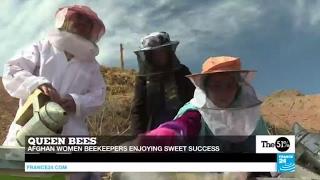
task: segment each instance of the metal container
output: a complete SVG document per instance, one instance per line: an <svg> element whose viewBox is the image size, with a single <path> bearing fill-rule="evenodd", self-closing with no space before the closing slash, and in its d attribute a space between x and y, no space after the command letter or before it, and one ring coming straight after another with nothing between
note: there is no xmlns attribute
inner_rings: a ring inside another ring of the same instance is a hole
<svg viewBox="0 0 320 180"><path fill-rule="evenodd" d="M320 134L312 133L308 132L308 131L298 124L296 122L293 127L293 131L295 135L296 141L296 159L298 160L303 159L310 163L313 166L320 171Z"/></svg>
<svg viewBox="0 0 320 180"><path fill-rule="evenodd" d="M34 114L32 118L19 130L16 137L17 141L20 146L25 146L25 137L28 136L52 136L57 135L57 131L63 127L63 126L66 122L66 113L64 109L58 104L53 102L49 102L40 108L39 112L34 112Z"/></svg>

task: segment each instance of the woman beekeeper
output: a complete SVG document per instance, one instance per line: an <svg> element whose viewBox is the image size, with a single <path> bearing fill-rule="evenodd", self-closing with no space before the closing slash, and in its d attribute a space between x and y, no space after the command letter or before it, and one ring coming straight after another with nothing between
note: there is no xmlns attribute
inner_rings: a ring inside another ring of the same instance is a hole
<svg viewBox="0 0 320 180"><path fill-rule="evenodd" d="M50 96L52 101L59 103L68 113L68 119L61 132L62 135L90 135L85 120L88 115L94 112L103 105L105 98L106 84L100 72L100 66L95 58L99 52L98 46L96 44L105 32L105 27L102 21L98 17L96 13L86 6L75 5L60 8L56 14L55 25L57 29L49 34L46 39L39 42L33 45L28 49L24 50L21 54L9 60L5 65L5 71L3 77L3 83L6 90L12 97L20 98L20 108L29 95L37 88L41 89L46 95ZM4 145L13 145L15 140L16 132L22 127L12 122ZM74 179L81 179L79 176Z"/></svg>
<svg viewBox="0 0 320 180"><path fill-rule="evenodd" d="M229 139L233 141L243 142L247 141L246 137L253 135L263 135L268 134L267 128L265 122L261 119L259 110L261 102L257 97L253 88L250 84L254 71L246 70L242 70L240 59L235 57L222 56L220 57L210 57L204 62L201 73L187 76L196 87L193 99L182 107L173 121L170 121L161 125L156 129L147 133L146 136L234 136L238 136L238 139Z"/></svg>
<svg viewBox="0 0 320 180"><path fill-rule="evenodd" d="M196 144L201 145L219 145L223 152L228 153L234 152L239 153L255 153L255 139L253 135L267 135L268 133L265 122L261 119L259 111L261 102L257 97L253 88L250 84L254 71L246 70L242 70L240 59L236 57L220 56L222 57L210 57L204 62L201 73L187 76L196 87L193 98L180 109L176 117L171 121L162 124L157 128L142 135L138 139L138 143L142 145L150 144L155 145L174 145L182 143L191 143L196 139ZM237 175L245 178L265 176L270 177L271 173L241 173Z"/></svg>
<svg viewBox="0 0 320 180"><path fill-rule="evenodd" d="M180 107L192 99L195 87L193 85L185 76L191 74L188 68L180 62L175 53L177 47L180 42L170 40L169 34L165 32L154 32L142 38L140 49L134 52L136 53L139 66L139 72L136 79L135 90L132 114L130 119L132 126L134 136L135 135L151 130L157 127L161 124L175 117Z"/></svg>

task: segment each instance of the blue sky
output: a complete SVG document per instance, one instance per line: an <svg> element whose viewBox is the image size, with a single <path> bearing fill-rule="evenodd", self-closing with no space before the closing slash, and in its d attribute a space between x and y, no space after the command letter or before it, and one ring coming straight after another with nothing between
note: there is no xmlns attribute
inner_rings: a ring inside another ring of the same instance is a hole
<svg viewBox="0 0 320 180"><path fill-rule="evenodd" d="M107 33L99 43L100 53L97 59L102 64L109 66L119 66L119 44L123 42L125 50L125 66L131 68L137 68L137 63L133 51L138 48L141 37L153 31L167 31L170 35L172 40L179 40L180 44L177 50L177 54L181 62L189 66L192 72L199 72L203 61L209 56L229 55L241 57L244 68L259 70L253 84L260 95L268 95L274 91L282 89L297 89L304 93L320 93L320 50L320 1L312 0L305 1L299 0L270 1L259 0L227 1L201 0L197 1L191 0L138 0L130 1L126 0L72 1L30 0L26 1L18 0L3 0L0 5L0 70L2 74L4 62L25 47L45 37L48 32L54 28L54 14L57 8L63 5L78 3L88 5L97 12L104 22L107 28Z"/></svg>

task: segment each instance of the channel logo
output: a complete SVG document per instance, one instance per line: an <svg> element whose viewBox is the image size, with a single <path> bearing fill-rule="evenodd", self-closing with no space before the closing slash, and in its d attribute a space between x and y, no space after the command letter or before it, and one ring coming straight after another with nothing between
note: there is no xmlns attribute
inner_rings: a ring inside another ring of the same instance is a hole
<svg viewBox="0 0 320 180"><path fill-rule="evenodd" d="M277 162L276 164L277 168L277 172L282 173L287 172L285 173L295 172L295 154L294 154L280 153L282 154L277 154Z"/></svg>
<svg viewBox="0 0 320 180"><path fill-rule="evenodd" d="M283 136L275 135L263 135L259 136L256 136L256 153L271 153L275 154L282 153L295 153L295 136L293 135L287 135Z"/></svg>

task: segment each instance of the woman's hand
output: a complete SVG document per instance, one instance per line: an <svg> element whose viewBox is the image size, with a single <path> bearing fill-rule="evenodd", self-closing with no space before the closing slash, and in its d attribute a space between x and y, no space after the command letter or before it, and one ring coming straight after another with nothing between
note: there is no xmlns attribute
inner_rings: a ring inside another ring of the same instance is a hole
<svg viewBox="0 0 320 180"><path fill-rule="evenodd" d="M138 135L138 136L135 143L139 145L154 146L164 146L177 145L177 133L173 130L168 128L164 128L164 127L162 128L157 128L144 134L142 134Z"/></svg>
<svg viewBox="0 0 320 180"><path fill-rule="evenodd" d="M50 84L43 84L38 87L45 95L49 96L51 100L55 102L59 102L60 100L60 96L56 89Z"/></svg>
<svg viewBox="0 0 320 180"><path fill-rule="evenodd" d="M72 113L76 112L76 105L74 100L71 95L67 95L66 97L60 99L59 103L62 107L65 110L70 113Z"/></svg>

